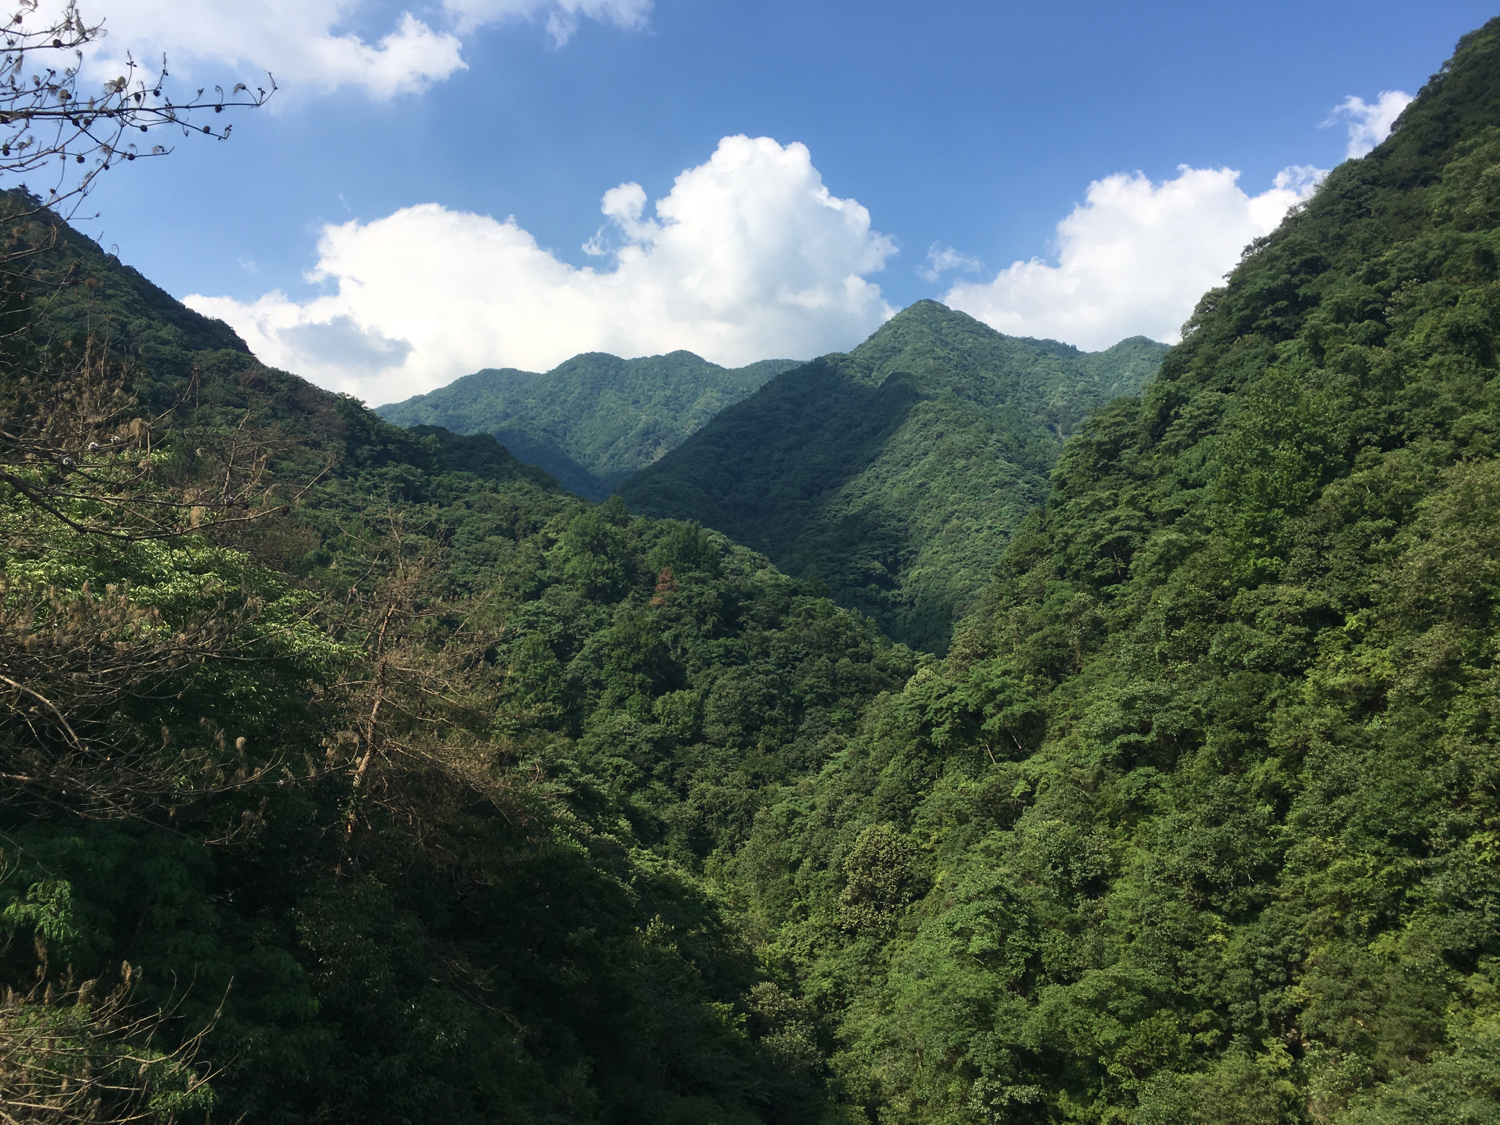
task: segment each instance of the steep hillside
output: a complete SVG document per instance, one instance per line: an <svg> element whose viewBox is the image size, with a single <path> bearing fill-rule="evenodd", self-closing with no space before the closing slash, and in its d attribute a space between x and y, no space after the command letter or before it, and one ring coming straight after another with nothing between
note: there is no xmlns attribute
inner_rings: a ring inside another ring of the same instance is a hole
<svg viewBox="0 0 1500 1125"><path fill-rule="evenodd" d="M379 1123L812 1121L830 1096L816 1055L782 1048L816 1040L813 1018L755 960L700 873L743 841L769 787L815 772L852 732L862 706L910 676L914 656L725 538L682 523L629 518L621 504L589 506L485 436L393 427L356 403L259 364L224 326L198 317L67 229L32 267L32 287L0 286L0 311L31 330L0 336L0 962L0 1115L30 1120ZM124 368L99 355L105 336Z"/></svg>
<svg viewBox="0 0 1500 1125"><path fill-rule="evenodd" d="M627 360L601 353L580 354L544 374L509 369L480 371L433 392L375 409L380 416L400 426L433 425L461 434L491 434L525 462L541 466L575 494L602 501L627 477L663 456L720 411L754 391L773 376L797 364L791 360L766 360L738 369L725 369L684 350L664 355Z"/></svg>
<svg viewBox="0 0 1500 1125"><path fill-rule="evenodd" d="M82 238L48 254L29 293L0 282L0 316L31 327L0 338L0 1111L18 1120L504 1125L1404 1125L1500 1122L1500 19L1468 37L1371 156L1347 163L1198 306L1185 337L1136 397L1116 398L1069 349L1000 337L935 305L918 305L857 351L781 375L761 393L780 403L732 471L797 460L842 486L906 440L947 459L936 482L993 502L992 450L1043 473L1064 433L1047 501L1019 519L944 660L913 653L718 531L580 501L485 437L403 429L253 359L220 327L171 307ZM123 373L97 359L91 327L138 361ZM836 431L812 406L870 420L869 433Z"/></svg>
<svg viewBox="0 0 1500 1125"><path fill-rule="evenodd" d="M1308 205L1251 248L1226 285L1203 298L1186 336L1141 395L1094 414L1062 451L1049 504L1019 527L980 606L959 631L949 658L867 712L860 735L817 779L769 806L736 862L767 963L784 963L833 1033L832 1068L871 1121L1393 1125L1500 1121L1500 327L1500 19L1468 37L1372 155L1339 166Z"/></svg>
<svg viewBox="0 0 1500 1125"><path fill-rule="evenodd" d="M955 617L969 607L1018 520L1047 496L1047 478L1063 439L1090 409L1137 389L1155 370L1167 348L1139 337L1092 356L1056 342L1007 338L966 315L925 300L900 313L852 353L826 356L776 377L752 397L722 413L676 450L620 487L633 511L698 521L766 554L787 574L818 577L837 601L871 615L891 636L928 650L943 651Z"/></svg>
<svg viewBox="0 0 1500 1125"><path fill-rule="evenodd" d="M461 437L432 426L407 431L384 422L349 399L315 387L298 376L262 365L229 326L190 310L132 268L107 255L92 240L60 223L50 230L31 222L12 236L50 249L28 264L25 301L8 300L0 316L25 328L26 354L4 356L7 408L38 393L32 368L56 378L76 378L91 340L107 353L109 370L93 372L94 379L120 380L143 416L160 415L168 435L242 427L249 442L265 437L277 450L267 478L290 486L313 479L333 484L363 476L363 486L378 503L381 474L393 476L389 487L400 493L401 466L425 476L456 472L493 484L526 484L551 495L560 492L557 482L543 471L519 460L488 438Z"/></svg>

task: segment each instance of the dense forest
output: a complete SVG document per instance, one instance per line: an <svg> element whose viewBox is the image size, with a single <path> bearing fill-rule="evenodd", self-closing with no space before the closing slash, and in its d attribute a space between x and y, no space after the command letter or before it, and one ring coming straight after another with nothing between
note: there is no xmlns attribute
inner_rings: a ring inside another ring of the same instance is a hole
<svg viewBox="0 0 1500 1125"><path fill-rule="evenodd" d="M662 457L719 412L759 388L766 380L798 364L790 360L765 360L737 369L726 369L684 350L664 355L625 360L599 352L578 355L546 373L488 369L463 377L440 389L375 409L382 418L401 426L432 425L463 435L490 434L523 461L544 468L572 493L601 502L626 478Z"/></svg>
<svg viewBox="0 0 1500 1125"><path fill-rule="evenodd" d="M625 481L618 491L632 509L648 515L697 521L765 554L782 572L823 582L835 601L869 615L892 637L927 651L945 652L955 620L973 605L1011 531L1047 495L1048 477L1064 440L1091 409L1136 390L1156 371L1167 348L1140 337L1101 352L1089 354L1056 342L1006 337L971 317L924 300L901 312L852 353L829 355L780 375L743 401L723 411L671 453Z"/></svg>
<svg viewBox="0 0 1500 1125"><path fill-rule="evenodd" d="M1053 401L1050 375L1015 385L1057 415L1049 485L1031 493L942 658L889 640L877 616L836 604L816 568L791 576L720 530L582 500L487 436L399 426L256 360L225 326L198 317L15 192L5 204L6 248L29 254L0 314L0 1109L13 1121L648 1123L1338 1125L1500 1121L1500 687L1496 667L1500 523L1500 19L1467 37L1371 156L1345 163L1202 303L1154 377L1129 398ZM988 443L944 463L943 486L995 502ZM893 352L958 315L924 303L870 341ZM895 361L864 389L916 392L921 372ZM911 415L952 405L912 392Z"/></svg>
<svg viewBox="0 0 1500 1125"><path fill-rule="evenodd" d="M813 1033L797 1002L775 989L700 877L701 856L746 837L767 784L819 767L871 698L907 680L916 658L726 540L683 523L630 520L618 501L597 508L575 498L487 438L391 427L358 404L258 364L223 326L200 318L66 229L13 314L30 320L30 342L14 337L6 390L4 856L0 903L6 985L0 1080L83 1120L212 1117L263 1121L756 1120L821 1098L817 1071L784 1069L765 1037ZM128 361L119 369L90 345L90 327Z"/></svg>

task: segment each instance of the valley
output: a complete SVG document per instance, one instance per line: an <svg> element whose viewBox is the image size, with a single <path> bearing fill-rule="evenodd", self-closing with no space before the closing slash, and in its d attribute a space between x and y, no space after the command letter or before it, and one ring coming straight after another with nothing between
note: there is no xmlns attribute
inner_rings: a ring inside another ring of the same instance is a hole
<svg viewBox="0 0 1500 1125"><path fill-rule="evenodd" d="M586 352L545 375L494 369L378 411L262 363L226 324L198 315L20 192L8 193L0 226L31 253L0 294L0 1097L43 1107L20 1120L488 1125L1042 1125L1381 1125L1500 1120L1500 367L1500 19L1466 36L1373 153L1343 163L1201 299L1176 346L1131 337L1100 353L1002 334L933 300L910 305L850 352L725 369L683 351L633 361Z"/></svg>

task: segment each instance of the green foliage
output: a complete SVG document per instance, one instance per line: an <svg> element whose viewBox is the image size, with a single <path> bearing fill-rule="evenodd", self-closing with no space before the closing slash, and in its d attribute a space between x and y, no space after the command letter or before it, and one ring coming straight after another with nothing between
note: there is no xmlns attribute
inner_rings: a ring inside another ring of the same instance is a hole
<svg viewBox="0 0 1500 1125"><path fill-rule="evenodd" d="M894 638L930 651L945 651L953 622L970 607L1013 528L1046 496L1048 475L1063 440L1089 410L1119 395L1134 392L1155 370L1166 347L1138 337L1091 355L1054 342L1007 338L965 315L925 300L900 313L849 355L830 355L779 375L744 401L725 410L671 453L620 486L631 508L655 516L695 520L767 555L782 571L821 580L837 602L870 615Z"/></svg>
<svg viewBox="0 0 1500 1125"><path fill-rule="evenodd" d="M915 658L721 536L688 524L631 519L620 501L590 507L486 437L390 426L358 405L264 367L179 306L166 326L153 319L151 287L62 229L57 267L96 284L65 288L32 325L39 355L56 357L64 412L71 326L81 317L108 324L125 355L152 338L160 349L129 373L141 407L166 412L139 483L139 503L194 504L239 451L251 450L271 512L237 523L238 508L212 508L195 529L134 541L79 534L8 487L0 496L0 646L5 675L0 792L0 984L15 990L0 1014L0 1059L35 1025L74 1029L47 1039L47 1080L132 1059L130 1097L161 1121L220 1117L267 1121L755 1122L816 1119L828 1101L818 1033L800 998L778 990L726 919L710 873L744 837L766 794L833 754L871 696L900 686ZM129 1018L98 1014L69 982L100 979L130 966ZM7 390L45 398L14 359Z"/></svg>
<svg viewBox="0 0 1500 1125"><path fill-rule="evenodd" d="M628 517L617 498L602 507L564 511L532 538L500 579L493 611L503 623L503 638L491 653L502 674L500 715L511 738L576 739L572 762L626 816L639 839L694 871L738 848L767 793L822 764L850 733L861 707L878 693L898 687L912 671L913 657L859 621L774 571L760 558L692 525Z"/></svg>
<svg viewBox="0 0 1500 1125"><path fill-rule="evenodd" d="M1376 152L1341 167L1199 307L1186 336L1141 395L1096 412L1062 450L1047 507L1020 525L945 663L921 670L898 696L879 701L814 784L765 807L737 861L767 962L783 965L834 1036L831 1064L846 1096L881 1122L1061 1121L1166 1123L1495 1121L1500 1115L1494 1048L1497 880L1496 542L1500 542L1500 291L1493 266L1500 160L1500 20L1467 38ZM930 890L882 897L881 931L846 924L849 906L896 879L863 874L877 837L875 870L921 871Z"/></svg>
<svg viewBox="0 0 1500 1125"><path fill-rule="evenodd" d="M184 531L138 541L80 534L6 484L0 495L0 751L0 1069L22 1058L29 1097L69 1098L88 1074L120 1075L117 1101L159 1119L306 1122L1136 1123L1140 1124L1500 1122L1500 561L1500 285L1495 266L1500 216L1500 20L1469 37L1373 155L1347 164L1211 293L1140 398L1115 399L1096 358L988 334L936 305L908 310L857 352L790 371L688 440L645 484L727 435L760 433L763 449L704 478L733 499L737 471L791 513L870 511L820 506L825 496L915 496L916 483L1000 479L943 451L947 433L979 434L1015 488L1055 467L1045 505L951 539L873 520L831 574L880 540L992 568L943 661L911 653L801 579L696 521L632 517L622 499L588 505L484 438L397 427L258 363L181 310L163 327L119 295L131 275L82 251L70 266L104 283L69 290L32 329L47 363L67 353L67 318L88 309L173 353L136 374L136 395L175 406L143 471L141 501L195 504L237 440L255 445L277 514L237 523L225 506ZM932 487L934 511L977 513L994 492ZM796 451L810 488L747 470ZM18 376L5 401L46 396ZM109 511L77 478L73 502ZM42 361L17 346L6 370ZM755 429L775 403L783 430ZM826 425L858 415L869 433Z"/></svg>
<svg viewBox="0 0 1500 1125"><path fill-rule="evenodd" d="M400 426L435 425L459 434L490 434L524 462L540 466L576 495L602 501L631 474L657 460L719 412L797 363L789 360L765 360L737 369L726 369L682 350L665 355L626 360L602 353L582 353L544 374L508 369L485 369L427 394L377 408L379 416Z"/></svg>

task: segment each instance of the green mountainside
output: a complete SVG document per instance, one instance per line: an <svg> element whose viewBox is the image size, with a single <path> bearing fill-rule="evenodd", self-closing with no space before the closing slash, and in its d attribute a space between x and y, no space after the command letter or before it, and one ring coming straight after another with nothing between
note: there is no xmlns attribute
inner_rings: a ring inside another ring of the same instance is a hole
<svg viewBox="0 0 1500 1125"><path fill-rule="evenodd" d="M224 326L198 318L79 236L0 213L0 246L41 248L0 285L0 1112L16 1121L374 1125L1403 1125L1500 1122L1500 18L1467 37L1371 156L1345 164L1199 304L1183 339L1134 398L1093 383L1035 342L1005 340L933 304L910 309L857 353L810 364L809 402L856 404L887 426L928 411L970 426L995 370L1014 382L991 447L1052 477L1013 529L943 659L893 644L865 617L714 529L581 500L486 437L393 426L360 405L259 364ZM811 425L834 470L877 439ZM770 457L817 453L762 429Z"/></svg>
<svg viewBox="0 0 1500 1125"><path fill-rule="evenodd" d="M433 425L461 434L491 434L523 461L543 467L571 491L592 500L603 500L627 477L663 456L715 415L797 362L788 360L768 360L729 370L683 350L671 354L627 360L601 353L579 354L543 375L511 369L486 369L429 393L375 409L381 417L400 426Z"/></svg>
<svg viewBox="0 0 1500 1125"><path fill-rule="evenodd" d="M782 1065L776 1035L815 1037L812 1015L771 981L699 875L706 856L744 840L768 786L820 769L876 694L901 686L917 658L748 551L689 524L629 518L621 504L587 505L486 437L389 425L359 404L258 363L225 326L197 316L63 227L58 245L33 264L31 292L10 291L0 315L27 323L30 337L0 331L0 763L0 1110L29 1120L333 1122L741 1122L816 1118L828 1095L815 1064ZM126 360L124 398L114 367L90 362L90 326Z"/></svg>
<svg viewBox="0 0 1500 1125"><path fill-rule="evenodd" d="M949 656L867 710L859 733L811 785L790 787L761 814L734 867L767 964L779 964L828 1022L831 1070L869 1121L1384 1125L1500 1121L1500 291L1500 19L1469 36L1371 156L1345 163L1198 306L1185 337L1141 395L1096 412L1062 451L1049 501L1016 531L979 606L959 630Z"/></svg>
<svg viewBox="0 0 1500 1125"><path fill-rule="evenodd" d="M720 414L666 457L621 485L620 493L634 511L701 522L766 555L785 573L819 578L838 602L870 615L893 637L933 652L945 650L953 623L982 588L1012 529L1046 496L1048 475L1064 439L1089 410L1136 389L1155 372L1167 347L1139 337L1092 355L1056 342L1005 337L966 315L925 300L901 312L852 353L826 356L777 376L753 395Z"/></svg>

